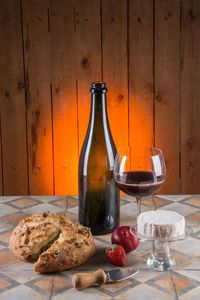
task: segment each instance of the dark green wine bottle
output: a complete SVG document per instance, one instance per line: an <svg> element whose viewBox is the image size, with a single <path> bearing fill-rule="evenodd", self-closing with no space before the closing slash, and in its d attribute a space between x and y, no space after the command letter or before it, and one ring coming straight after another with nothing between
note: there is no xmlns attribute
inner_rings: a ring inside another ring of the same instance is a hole
<svg viewBox="0 0 200 300"><path fill-rule="evenodd" d="M111 232L119 226L119 190L114 181L113 174L114 160L116 153L116 148L112 137L108 120L106 101L106 94L107 90L105 82L95 82L91 84L91 105L90 118L87 133L82 148L79 161L79 222L85 226L90 227L93 234L96 235L106 234Z"/></svg>

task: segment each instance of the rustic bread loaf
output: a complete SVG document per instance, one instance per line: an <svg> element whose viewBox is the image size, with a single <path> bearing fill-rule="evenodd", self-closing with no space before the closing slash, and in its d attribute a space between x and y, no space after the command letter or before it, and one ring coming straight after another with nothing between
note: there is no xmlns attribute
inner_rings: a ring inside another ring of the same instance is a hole
<svg viewBox="0 0 200 300"><path fill-rule="evenodd" d="M57 239L61 231L61 224L71 223L67 218L48 212L44 212L46 213L41 213L35 214L21 221L18 225L13 231L10 238L9 245L15 256L22 260L27 261L36 261L40 254L45 250L53 243L55 239Z"/></svg>
<svg viewBox="0 0 200 300"><path fill-rule="evenodd" d="M21 221L13 231L9 240L10 247L16 257L25 261L37 261L34 267L34 271L42 273L60 271L76 267L86 262L95 252L95 246L93 237L91 233L90 229L78 224L73 224L68 218L48 212L35 214Z"/></svg>
<svg viewBox="0 0 200 300"><path fill-rule="evenodd" d="M95 250L95 246L93 237L89 229L81 225L69 223L61 226L61 233L58 239L44 252L40 256L38 260L35 264L34 269L37 272L44 273L49 272L60 271L73 268L78 266L84 263L94 254Z"/></svg>

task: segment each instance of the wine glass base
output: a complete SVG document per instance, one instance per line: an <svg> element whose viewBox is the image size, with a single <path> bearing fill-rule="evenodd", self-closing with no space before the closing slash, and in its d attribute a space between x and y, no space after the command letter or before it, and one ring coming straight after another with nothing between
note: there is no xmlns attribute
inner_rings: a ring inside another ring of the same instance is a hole
<svg viewBox="0 0 200 300"><path fill-rule="evenodd" d="M150 255L147 260L147 264L151 269L161 271L165 271L173 269L173 268L175 265L175 260L172 258L165 258L165 257L157 259L151 254Z"/></svg>
<svg viewBox="0 0 200 300"><path fill-rule="evenodd" d="M176 264L175 259L173 259L171 254L170 247L171 242L179 241L184 240L190 236L193 232L192 228L188 226L186 226L184 235L177 238L165 240L159 240L151 237L147 237L137 232L137 226L135 223L130 229L131 234L138 238L142 241L151 241L152 243L152 250L147 260L147 264L151 269L161 271L165 271L173 269L173 268Z"/></svg>

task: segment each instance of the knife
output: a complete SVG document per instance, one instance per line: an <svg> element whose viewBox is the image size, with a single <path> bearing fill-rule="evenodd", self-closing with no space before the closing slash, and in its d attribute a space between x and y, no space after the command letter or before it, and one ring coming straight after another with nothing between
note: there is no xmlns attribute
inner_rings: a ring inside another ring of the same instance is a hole
<svg viewBox="0 0 200 300"><path fill-rule="evenodd" d="M100 285L102 285L106 283L107 282L115 282L122 281L131 277L137 274L138 272L139 271L132 268L127 268L123 269L116 269L105 271L107 270L99 269L94 272L86 273L78 273L73 276L72 280L72 284L74 288L79 289L83 289L92 285L96 283Z"/></svg>

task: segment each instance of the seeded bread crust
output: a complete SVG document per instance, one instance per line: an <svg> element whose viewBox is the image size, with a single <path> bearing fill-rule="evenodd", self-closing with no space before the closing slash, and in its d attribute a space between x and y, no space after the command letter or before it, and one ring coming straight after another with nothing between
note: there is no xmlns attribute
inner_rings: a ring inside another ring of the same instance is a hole
<svg viewBox="0 0 200 300"><path fill-rule="evenodd" d="M48 212L44 212L46 213L41 213L35 214L21 221L13 231L10 237L9 244L11 249L16 257L24 261L36 261L40 254L45 250L53 243L55 239L57 239L61 231L61 225L71 223L67 218Z"/></svg>
<svg viewBox="0 0 200 300"><path fill-rule="evenodd" d="M35 214L21 221L13 231L10 237L9 245L15 256L24 261L36 262L34 266L34 270L39 273L56 272L74 268L83 264L95 253L95 245L93 237L89 228L83 226L78 224L73 224L68 218L48 212L43 213Z"/></svg>
<svg viewBox="0 0 200 300"><path fill-rule="evenodd" d="M61 233L58 239L44 252L40 256L38 260L34 265L34 269L36 272L43 273L61 271L74 268L83 264L95 253L95 245L93 237L91 233L90 229L78 224L68 224L61 226Z"/></svg>

